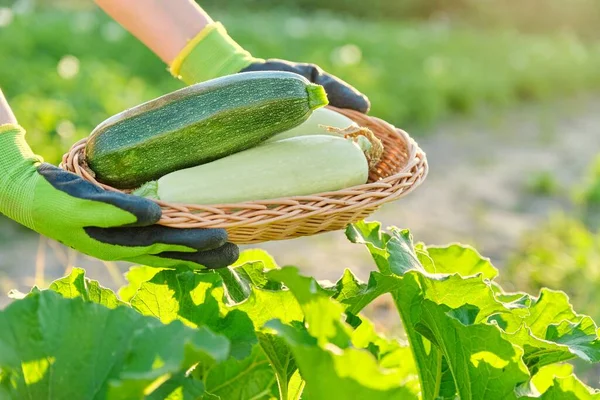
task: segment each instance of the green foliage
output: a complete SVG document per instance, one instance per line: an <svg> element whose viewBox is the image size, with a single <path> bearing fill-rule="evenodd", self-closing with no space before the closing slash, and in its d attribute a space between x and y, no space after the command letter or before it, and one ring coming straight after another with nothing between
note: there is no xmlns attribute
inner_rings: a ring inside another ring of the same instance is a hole
<svg viewBox="0 0 600 400"><path fill-rule="evenodd" d="M527 191L534 195L543 196L549 196L553 195L557 193L559 189L559 184L556 179L553 173L548 171L539 171L531 175L526 185Z"/></svg>
<svg viewBox="0 0 600 400"><path fill-rule="evenodd" d="M555 213L545 222L523 235L514 254L509 258L503 281L519 290L530 291L537 291L544 287L565 291L570 297L575 307L596 319L600 317L600 312L596 306L600 301L597 289L600 285L600 237L597 233L600 214L600 157L597 157L590 165L584 179L572 189L573 209L570 213ZM540 190L550 185L544 183L537 185Z"/></svg>
<svg viewBox="0 0 600 400"><path fill-rule="evenodd" d="M554 32L559 29L573 31L585 36L598 37L597 28L600 24L600 3L594 0L531 0L523 2L508 0L483 1L479 0L372 0L367 4L359 0L330 0L325 2L317 0L294 0L283 2L275 0L229 0L225 2L217 0L203 0L198 2L204 7L227 10L231 6L259 10L270 9L283 6L296 8L306 12L323 9L360 18L379 19L420 19L443 18L459 23L465 23L488 27L506 27L515 28L525 32Z"/></svg>
<svg viewBox="0 0 600 400"><path fill-rule="evenodd" d="M584 44L574 36L563 34L548 36L527 36L511 31L485 31L454 27L439 23L417 24L406 22L401 24L359 21L327 15L304 15L291 17L285 13L259 13L255 17L265 20L264 24L248 25L247 15L223 14L223 19L233 36L253 53L261 57L275 57L307 62L314 62L355 85L370 97L373 105L372 113L399 125L426 124L453 113L469 113L482 104L501 106L525 99L544 99L600 85L596 71L600 64L600 48Z"/></svg>
<svg viewBox="0 0 600 400"><path fill-rule="evenodd" d="M600 87L600 49L597 44L583 42L575 36L564 32L553 32L545 36L526 35L510 30L485 30L449 25L442 22L369 22L323 13L309 14L278 10L251 12L221 7L213 13L215 18L223 21L234 38L258 57L272 57L314 63L350 82L369 96L373 105L372 114L403 127L413 127L437 121L453 113L467 113L485 104L501 107L525 99L546 99ZM0 30L0 84L7 95L22 125L26 127L30 144L49 161L56 162L74 141L86 135L100 122L118 112L183 86L169 75L164 64L140 43L102 13L95 11L67 11L47 10L14 15L11 23Z"/></svg>
<svg viewBox="0 0 600 400"><path fill-rule="evenodd" d="M598 231L600 212L600 157L591 163L586 178L572 190L573 208L567 213L555 213L543 223L523 235L515 252L509 258L502 281L519 290L537 291L543 288L548 288L565 291L576 308L596 319L600 317L600 312L597 305L600 301L599 289L600 283L600 238ZM598 369L576 362L578 372L591 382L597 382Z"/></svg>
<svg viewBox="0 0 600 400"><path fill-rule="evenodd" d="M589 314L594 318L600 318L600 311L597 306L600 301L598 289L600 285L600 236L591 232L583 222L563 214L555 214L548 221L524 235L515 254L509 260L504 281L513 283L518 290L535 291L539 290L543 287L565 291L577 309Z"/></svg>
<svg viewBox="0 0 600 400"><path fill-rule="evenodd" d="M349 227L346 234L352 242L365 244L377 267L366 284L347 271L337 283L326 287L292 267L279 268L268 254L260 250L245 251L235 265L218 273L134 267L126 276L130 283L120 291L120 301L112 292L85 278L81 269L52 284L48 291L35 289L0 312L0 398L157 399L320 399L343 398L370 399L518 399L595 399L600 395L579 381L563 361L577 359L595 363L600 362L600 343L593 320L573 311L564 293L542 289L539 296L504 292L495 280L498 271L472 248L455 245L443 247L414 246L409 232L393 228L385 233L377 223L360 223ZM391 293L406 330L408 344L376 334L373 325L359 313L368 304L383 293Z"/></svg>
<svg viewBox="0 0 600 400"><path fill-rule="evenodd" d="M575 203L579 208L580 216L592 230L597 230L600 225L600 154L590 163L587 174L587 175L578 187L573 190L573 199Z"/></svg>
<svg viewBox="0 0 600 400"><path fill-rule="evenodd" d="M467 0L465 8L461 12L462 19L481 26L510 27L518 29L524 32L556 32L557 30L575 33L583 37L598 38L598 27L600 23L600 3L595 0L570 0L566 2L562 0L531 0L524 2L518 2L511 0L494 0L493 2L477 0Z"/></svg>
<svg viewBox="0 0 600 400"><path fill-rule="evenodd" d="M396 18L406 19L411 18L426 18L438 13L464 10L468 0L457 0L450 2L442 0L371 0L368 5L358 0L331 0L326 2L315 0L289 0L284 3L276 0L230 0L225 3L218 0L204 0L196 2L208 9L228 9L232 6L255 10L264 10L282 6L307 12L318 10L329 10L341 14L345 14L363 18L391 19Z"/></svg>

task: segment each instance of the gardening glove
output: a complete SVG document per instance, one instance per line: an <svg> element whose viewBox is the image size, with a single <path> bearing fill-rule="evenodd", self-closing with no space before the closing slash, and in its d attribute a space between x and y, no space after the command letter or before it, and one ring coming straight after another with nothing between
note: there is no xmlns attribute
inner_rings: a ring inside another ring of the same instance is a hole
<svg viewBox="0 0 600 400"><path fill-rule="evenodd" d="M88 255L104 260L125 261L157 267L171 268L186 266L196 269L226 267L238 258L238 247L228 242L226 231L219 229L177 229L154 225L161 218L161 209L157 204L145 198L104 190L78 176L46 163L32 152L25 140L25 131L17 124L0 125L0 212L35 231Z"/></svg>
<svg viewBox="0 0 600 400"><path fill-rule="evenodd" d="M364 113L368 112L370 105L368 98L349 84L334 76L325 72L315 64L296 63L275 59L264 60L253 57L230 37L221 23L213 22L208 25L194 38L189 42L171 64L170 69L172 75L181 79L188 84L192 84L219 77L240 72L259 71L285 71L295 73L303 76L312 82L323 86L328 94L329 104L341 108L353 109Z"/></svg>

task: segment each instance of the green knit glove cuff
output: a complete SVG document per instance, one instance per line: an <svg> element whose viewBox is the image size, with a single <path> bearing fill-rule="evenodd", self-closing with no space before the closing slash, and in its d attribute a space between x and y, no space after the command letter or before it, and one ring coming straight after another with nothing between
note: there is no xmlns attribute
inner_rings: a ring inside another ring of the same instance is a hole
<svg viewBox="0 0 600 400"><path fill-rule="evenodd" d="M171 64L170 71L172 75L182 80L189 85L227 75L237 73L254 62L260 61L253 57L230 37L221 23L213 22L205 27L200 33L189 42Z"/></svg>
<svg viewBox="0 0 600 400"><path fill-rule="evenodd" d="M22 127L12 124L0 125L0 212L12 219L34 230L34 224L32 215L35 190L39 177L35 166L44 161L39 156L35 155L25 140L25 131Z"/></svg>

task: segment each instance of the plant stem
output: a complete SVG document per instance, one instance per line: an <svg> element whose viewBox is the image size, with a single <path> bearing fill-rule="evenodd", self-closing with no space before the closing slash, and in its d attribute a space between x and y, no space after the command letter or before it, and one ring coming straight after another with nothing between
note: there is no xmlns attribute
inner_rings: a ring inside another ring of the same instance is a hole
<svg viewBox="0 0 600 400"><path fill-rule="evenodd" d="M434 392L434 396L439 397L441 385L442 373L442 353L438 351L437 368L437 373Z"/></svg>

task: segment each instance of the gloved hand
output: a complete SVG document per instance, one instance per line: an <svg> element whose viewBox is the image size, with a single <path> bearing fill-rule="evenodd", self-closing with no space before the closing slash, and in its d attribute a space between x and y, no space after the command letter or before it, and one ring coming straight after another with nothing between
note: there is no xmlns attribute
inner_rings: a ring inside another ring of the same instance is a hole
<svg viewBox="0 0 600 400"><path fill-rule="evenodd" d="M205 27L195 38L191 40L171 64L170 69L171 73L188 84L193 84L218 77L240 72L273 70L293 72L305 77L311 82L322 85L326 91L331 105L341 108L350 108L364 113L368 112L370 105L368 98L349 84L336 77L325 72L314 64L296 63L276 59L264 60L253 57L229 37L224 27L218 22L213 22Z"/></svg>
<svg viewBox="0 0 600 400"><path fill-rule="evenodd" d="M156 267L174 268L180 266L187 266L195 269L224 267L234 262L238 256L238 247L228 242L226 232L220 229L177 229L154 225L161 217L160 207L150 200L126 194L106 191L73 174L46 163L33 153L25 140L25 131L17 124L0 125L0 212L35 231L88 255L105 260L121 260Z"/></svg>

